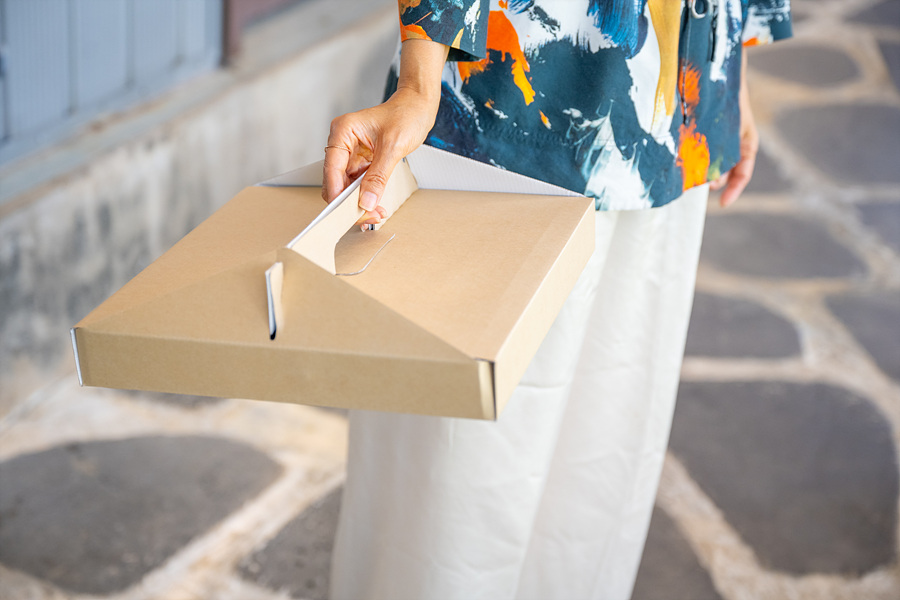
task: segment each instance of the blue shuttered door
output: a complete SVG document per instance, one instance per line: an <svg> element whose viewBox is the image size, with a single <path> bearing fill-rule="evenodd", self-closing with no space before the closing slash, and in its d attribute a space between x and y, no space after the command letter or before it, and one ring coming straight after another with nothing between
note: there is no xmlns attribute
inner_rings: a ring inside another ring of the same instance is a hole
<svg viewBox="0 0 900 600"><path fill-rule="evenodd" d="M191 2L183 2L179 4L181 31L181 56L185 63L202 56L206 46L206 21L205 17L206 5L205 0Z"/></svg>
<svg viewBox="0 0 900 600"><path fill-rule="evenodd" d="M1 147L7 135L7 127L8 113L6 107L6 77L5 75L6 67L2 51L6 42L4 36L5 27L4 26L5 21L4 6L0 2L0 145Z"/></svg>
<svg viewBox="0 0 900 600"><path fill-rule="evenodd" d="M204 43L207 55L201 60L210 60L209 53L217 63L222 60L223 53L224 23L224 15L223 0L205 0L206 9L205 12L205 34Z"/></svg>
<svg viewBox="0 0 900 600"><path fill-rule="evenodd" d="M5 0L5 31L4 58L10 128L9 137L24 136L64 120L70 113L71 66L69 53L70 41L70 3L57 0Z"/></svg>
<svg viewBox="0 0 900 600"><path fill-rule="evenodd" d="M112 97L123 94L128 87L129 68L127 2L104 0L74 0L71 6L72 13L74 87L73 109L77 111L87 109Z"/></svg>
<svg viewBox="0 0 900 600"><path fill-rule="evenodd" d="M104 111L119 110L153 97L184 78L216 67L221 56L222 0L0 0L0 164L51 143Z"/></svg>
<svg viewBox="0 0 900 600"><path fill-rule="evenodd" d="M178 53L178 25L176 0L133 0L133 21L134 73L136 81L142 83L159 79L176 68Z"/></svg>

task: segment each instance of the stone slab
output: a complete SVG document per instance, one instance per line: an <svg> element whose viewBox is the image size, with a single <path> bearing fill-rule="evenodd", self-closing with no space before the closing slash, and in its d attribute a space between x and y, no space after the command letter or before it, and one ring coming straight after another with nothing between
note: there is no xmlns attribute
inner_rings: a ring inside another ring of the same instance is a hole
<svg viewBox="0 0 900 600"><path fill-rule="evenodd" d="M877 232L883 242L893 248L896 252L900 253L900 203L867 203L856 206L865 225Z"/></svg>
<svg viewBox="0 0 900 600"><path fill-rule="evenodd" d="M844 182L858 184L900 184L900 171L897 160L900 155L900 110L893 106L872 104L844 104L840 105L808 106L782 111L776 118L776 126L786 141L824 174Z"/></svg>
<svg viewBox="0 0 900 600"><path fill-rule="evenodd" d="M860 75L859 67L851 57L842 51L822 45L800 45L793 43L787 45L777 44L761 48L748 54L750 67L766 74L799 84L814 87L831 87L854 80Z"/></svg>
<svg viewBox="0 0 900 600"><path fill-rule="evenodd" d="M340 507L341 490L337 490L314 504L283 528L281 532L262 549L241 562L239 570L242 577L267 588L306 600L328 600L331 555Z"/></svg>
<svg viewBox="0 0 900 600"><path fill-rule="evenodd" d="M874 5L869 8L862 11L850 20L873 25L884 26L892 26L896 28L900 28L900 1L896 0L885 0L885 1Z"/></svg>
<svg viewBox="0 0 900 600"><path fill-rule="evenodd" d="M895 291L864 295L854 295L834 296L827 299L827 305L837 318L842 321L856 339L862 344L882 370L900 382L900 292Z"/></svg>
<svg viewBox="0 0 900 600"><path fill-rule="evenodd" d="M818 223L793 215L753 213L711 215L707 218L700 259L722 270L752 276L778 278L828 278L864 275L866 268L854 253L834 239L826 229Z"/></svg>
<svg viewBox="0 0 900 600"><path fill-rule="evenodd" d="M752 178L745 190L748 193L758 193L762 194L786 192L792 188L791 182L783 175L781 170L773 159L765 152L761 150L757 155Z"/></svg>
<svg viewBox="0 0 900 600"><path fill-rule="evenodd" d="M880 41L879 47L885 60L887 68L896 88L900 91L900 44L884 41Z"/></svg>
<svg viewBox="0 0 900 600"><path fill-rule="evenodd" d="M682 460L694 479L754 551L765 568L796 574L823 573L859 574L895 561L898 488L898 468L890 425L872 403L842 388L820 384L756 381L752 382L683 382L680 388L670 445L671 451Z"/></svg>
<svg viewBox="0 0 900 600"><path fill-rule="evenodd" d="M748 301L702 293L696 293L694 300L685 353L692 356L752 358L779 358L799 355L801 348L797 331L791 322L771 312L759 305Z"/></svg>
<svg viewBox="0 0 900 600"><path fill-rule="evenodd" d="M709 575L699 563L691 548L671 518L658 507L654 507L647 539L631 600L671 600L675 599L706 600L722 600Z"/></svg>
<svg viewBox="0 0 900 600"><path fill-rule="evenodd" d="M249 446L219 438L192 436L153 436L118 440L75 443L36 453L17 456L0 464L0 563L75 593L103 595L117 592L137 583L194 538L203 533L272 483L282 468L265 455Z"/></svg>

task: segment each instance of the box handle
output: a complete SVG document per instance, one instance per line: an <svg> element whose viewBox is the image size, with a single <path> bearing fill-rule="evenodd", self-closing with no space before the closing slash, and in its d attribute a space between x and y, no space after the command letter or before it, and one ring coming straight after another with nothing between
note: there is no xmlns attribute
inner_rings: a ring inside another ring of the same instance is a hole
<svg viewBox="0 0 900 600"><path fill-rule="evenodd" d="M365 211L358 206L359 198L359 186L364 174L353 182L333 201L295 238L287 246L291 249L332 274L336 274L334 255L336 245L343 235L363 218ZM398 164L388 182L380 204L386 209L389 218L418 188L415 178L405 160Z"/></svg>
<svg viewBox="0 0 900 600"><path fill-rule="evenodd" d="M352 183L315 218L287 247L335 276L335 248L341 237L365 215L365 211L358 206L359 188L363 175ZM387 185L380 204L385 208L389 218L419 188L405 158L395 169ZM283 263L277 262L265 272L267 297L269 336L274 340L277 332L284 324L284 312L282 296L284 274Z"/></svg>

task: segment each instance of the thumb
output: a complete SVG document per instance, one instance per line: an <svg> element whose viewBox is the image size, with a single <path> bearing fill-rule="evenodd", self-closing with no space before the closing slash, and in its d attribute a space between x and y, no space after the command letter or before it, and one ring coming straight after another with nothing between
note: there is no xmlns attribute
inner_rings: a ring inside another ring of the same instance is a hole
<svg viewBox="0 0 900 600"><path fill-rule="evenodd" d="M392 148L382 150L376 153L360 185L360 196L359 207L367 211L372 211L380 202L391 174L403 155Z"/></svg>

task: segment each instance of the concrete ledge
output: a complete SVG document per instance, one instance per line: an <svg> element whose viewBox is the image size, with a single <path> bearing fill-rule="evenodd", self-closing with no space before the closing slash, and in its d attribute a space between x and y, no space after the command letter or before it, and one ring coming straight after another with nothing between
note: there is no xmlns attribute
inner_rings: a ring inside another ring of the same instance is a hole
<svg viewBox="0 0 900 600"><path fill-rule="evenodd" d="M74 369L67 329L244 186L248 185L320 158L332 117L380 101L387 67L397 43L395 7L392 2L357 0L320 0L300 5L259 26L247 35L244 55L232 70L220 71L184 85L149 105L117 116L56 147L5 167L0 173L0 409L0 419L42 386Z"/></svg>

